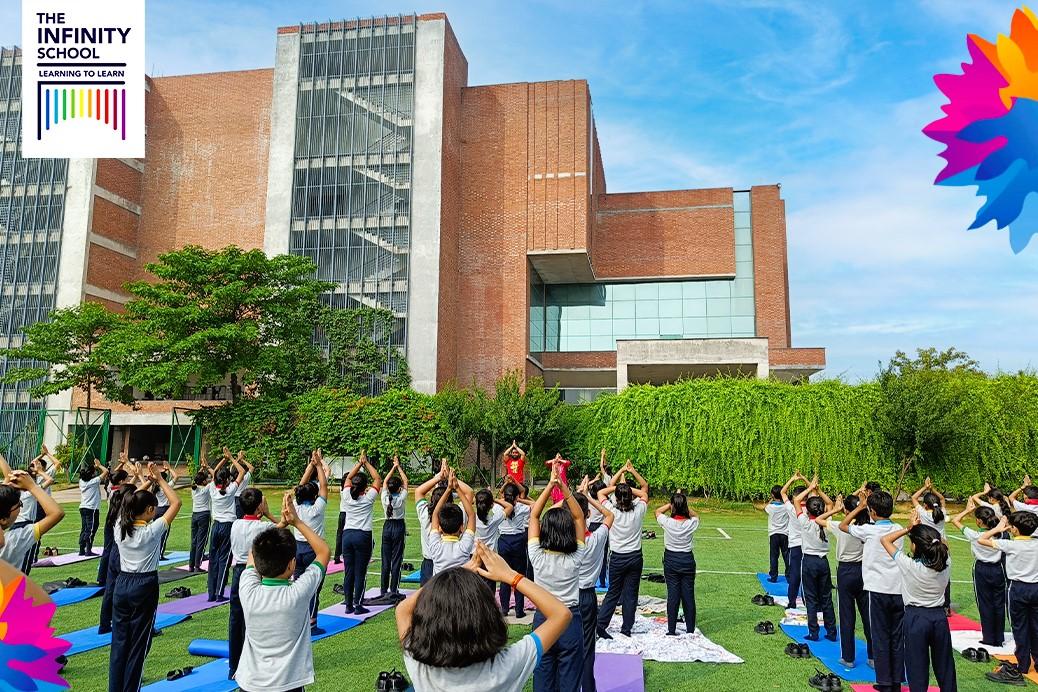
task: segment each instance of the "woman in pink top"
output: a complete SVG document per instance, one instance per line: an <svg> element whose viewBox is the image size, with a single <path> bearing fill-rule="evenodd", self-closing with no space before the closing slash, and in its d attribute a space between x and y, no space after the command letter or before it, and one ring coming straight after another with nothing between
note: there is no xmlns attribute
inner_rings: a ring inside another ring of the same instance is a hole
<svg viewBox="0 0 1038 692"><path fill-rule="evenodd" d="M560 487L562 485L568 485L568 481L566 475L566 471L572 462L569 460L562 459L558 453L554 459L546 461L544 465L551 466L556 466L559 483L552 486L551 493L551 498L553 503L557 503L562 502L565 498L564 494Z"/></svg>

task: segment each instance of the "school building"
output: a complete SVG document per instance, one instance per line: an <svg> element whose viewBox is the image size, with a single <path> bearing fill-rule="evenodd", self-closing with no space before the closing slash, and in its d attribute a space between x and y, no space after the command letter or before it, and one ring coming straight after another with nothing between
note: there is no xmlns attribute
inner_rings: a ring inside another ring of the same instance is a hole
<svg viewBox="0 0 1038 692"><path fill-rule="evenodd" d="M282 27L272 32L273 66L265 69L150 78L147 83L147 142L144 160L29 160L19 157L20 52L4 50L0 67L0 345L19 343L19 327L44 318L50 310L92 299L118 310L128 299L122 284L145 276L143 267L163 252L192 243L215 248L230 244L311 257L321 278L338 285L327 298L332 306L384 306L397 315L392 341L405 352L416 389L431 393L450 381L489 385L504 372L517 370L560 386L569 402L636 384L723 373L799 380L824 368L824 348L793 348L790 331L785 213L779 185L638 192L609 191L588 84L583 79L470 86L467 60L445 14L423 14ZM226 398L224 387L196 391L192 401L155 401L144 391L139 410L109 404L115 449L132 429L131 452L159 455L174 409ZM0 410L72 410L86 403L81 391L34 402L23 386L0 385ZM9 436L25 422L7 413L0 432Z"/></svg>

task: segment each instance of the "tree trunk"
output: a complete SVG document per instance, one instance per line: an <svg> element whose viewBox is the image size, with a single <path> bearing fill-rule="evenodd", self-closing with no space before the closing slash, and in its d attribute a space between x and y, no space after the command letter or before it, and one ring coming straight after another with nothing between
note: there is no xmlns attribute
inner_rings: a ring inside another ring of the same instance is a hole
<svg viewBox="0 0 1038 692"><path fill-rule="evenodd" d="M231 402L232 404L236 403L238 396L239 391L238 377L236 373L231 373L231 393L232 397Z"/></svg>

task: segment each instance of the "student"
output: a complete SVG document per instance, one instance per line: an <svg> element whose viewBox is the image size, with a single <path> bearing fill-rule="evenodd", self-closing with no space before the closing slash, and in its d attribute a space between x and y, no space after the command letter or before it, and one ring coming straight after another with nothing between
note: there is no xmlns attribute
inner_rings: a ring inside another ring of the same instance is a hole
<svg viewBox="0 0 1038 692"><path fill-rule="evenodd" d="M999 489L991 486L989 483L985 482L983 490L975 494L970 498L978 508L983 507L989 508L994 512L996 517L1007 516L1012 510L1004 493Z"/></svg>
<svg viewBox="0 0 1038 692"><path fill-rule="evenodd" d="M1003 516L995 527L984 532L977 541L980 545L998 550L1004 555L1006 576L1009 583L1008 594L1008 607L1015 645L1016 664L1005 662L994 671L985 675L990 680L1006 684L1023 685L1023 677L1029 673L1033 662L1038 666L1038 541L1033 540L1033 535L1038 528L1038 515L1030 511L1018 510L1007 516ZM995 538L1007 529L1011 531L1013 538L1009 540Z"/></svg>
<svg viewBox="0 0 1038 692"><path fill-rule="evenodd" d="M243 518L245 511L241 504L241 499L242 495L251 485L254 469L254 467L246 458L243 451L239 451L239 462L245 469L245 473L241 482L235 493L235 512L238 519Z"/></svg>
<svg viewBox="0 0 1038 692"><path fill-rule="evenodd" d="M238 484L244 477L244 470L225 446L223 456L213 471L213 479L208 485L212 523L210 538L210 555L207 580L208 602L214 602L227 600L224 593L230 562L230 529L236 518L234 500ZM236 475L232 480L231 471L224 466L228 461L235 469Z"/></svg>
<svg viewBox="0 0 1038 692"><path fill-rule="evenodd" d="M679 601L683 612L687 633L693 633L696 628L696 607L694 590L696 573L696 564L693 550L695 533L699 527L700 519L689 506L687 497L680 489L671 495L670 502L656 509L655 516L664 533L664 545L663 566L667 589L667 613L668 635L675 636ZM666 517L668 510L672 515Z"/></svg>
<svg viewBox="0 0 1038 692"><path fill-rule="evenodd" d="M179 476L175 468L167 460L159 463L160 473L167 482L170 487L174 487ZM169 498L161 491L155 494L159 504L156 510L156 515L161 516L165 513L169 506ZM166 543L170 532L168 532L162 543L160 561L166 559Z"/></svg>
<svg viewBox="0 0 1038 692"><path fill-rule="evenodd" d="M447 468L446 459L441 459L441 469L429 479L418 487L415 492L416 508L420 529L420 540L423 559L420 568L420 585L425 585L432 576L432 561L428 546L428 535L431 524L431 512L439 498L438 494L432 495L432 502L426 499L427 495L439 486L446 478Z"/></svg>
<svg viewBox="0 0 1038 692"><path fill-rule="evenodd" d="M923 524L935 528L943 536L945 535L946 513L944 497L933 488L931 479L927 476L923 486L912 495L913 509Z"/></svg>
<svg viewBox="0 0 1038 692"><path fill-rule="evenodd" d="M1008 499L1011 506L1014 511L1025 511L1038 514L1038 487L1034 486L1029 475L1025 475L1022 485L1010 494ZM1022 494L1024 498L1023 502L1017 499Z"/></svg>
<svg viewBox="0 0 1038 692"><path fill-rule="evenodd" d="M596 692L594 669L596 651L598 607L597 595L595 585L599 575L602 561L601 556L608 550L608 533L614 521L614 517L611 511L596 500L593 495L585 494L588 489L585 485L584 493L577 493L575 497L586 519L590 516L590 509L594 508L602 519L601 523L595 529L587 531L585 537L585 552L579 570L579 607L581 619L584 658L582 667L581 686L582 692Z"/></svg>
<svg viewBox="0 0 1038 692"><path fill-rule="evenodd" d="M113 499L124 484L129 483L129 476L119 463L109 475L108 508L104 524L102 553L98 565L97 582L98 586L106 586L107 582L110 558L115 541L114 530L114 525L118 517L118 511L113 515L112 505Z"/></svg>
<svg viewBox="0 0 1038 692"><path fill-rule="evenodd" d="M112 492L109 498L108 509L105 522L105 539L107 546L102 557L105 569L103 582L99 577L99 585L103 584L104 588L101 601L98 634L106 634L112 632L113 603L116 583L120 570L120 562L118 544L115 539L115 531L119 524L122 502L125 497L132 496L138 489L136 485L126 482L121 482ZM126 474L121 470L117 470L113 475L121 473ZM108 545L110 535L112 541Z"/></svg>
<svg viewBox="0 0 1038 692"><path fill-rule="evenodd" d="M559 692L579 689L583 672L583 631L579 606L579 568L583 561L585 552L585 519L579 505L560 478L565 469L558 456L553 465L548 485L538 498L531 512L529 527L528 554L536 575L535 582L561 601L571 612L570 623L553 648L543 654L534 672L533 684L534 692ZM544 511L548 499L556 488L563 494L564 506L554 507ZM545 621L545 615L535 610L532 627L534 631Z"/></svg>
<svg viewBox="0 0 1038 692"><path fill-rule="evenodd" d="M787 514L787 539L788 551L787 580L788 584L787 591L788 608L796 608L801 589L802 565L802 546L801 527L798 517L803 508L799 506L794 507L787 494L792 483L797 480L803 480L806 484L807 480L798 470L780 489L780 496ZM806 486L801 485L792 489L793 497L798 497L806 490Z"/></svg>
<svg viewBox="0 0 1038 692"><path fill-rule="evenodd" d="M832 600L832 583L830 566L828 561L829 543L824 527L818 520L827 512L833 509L833 503L819 486L817 472L806 490L794 500L794 507L803 505L804 509L798 516L801 530L802 552L802 581L809 632L805 639L812 641L819 641L818 612L822 612L826 632L825 637L828 641L836 641L838 636L834 606ZM818 492L813 497L806 497L813 492Z"/></svg>
<svg viewBox="0 0 1038 692"><path fill-rule="evenodd" d="M611 477L606 468L606 448L601 448L599 472L585 491L588 498L597 500L599 492L607 486L604 480ZM598 586L603 589L607 588L608 565L608 535L606 541L606 547L603 553L602 562L598 576ZM602 522L601 515L592 502L588 526L590 531L594 532Z"/></svg>
<svg viewBox="0 0 1038 692"><path fill-rule="evenodd" d="M188 568L190 572L202 572L201 565L205 552L211 521L211 498L208 486L211 481L211 475L207 464L204 458L200 460L200 470L194 475L191 491L192 506L191 525L191 544Z"/></svg>
<svg viewBox="0 0 1038 692"><path fill-rule="evenodd" d="M406 531L405 512L409 482L406 474L400 465L398 457L394 455L392 468L386 477L380 493L380 498L385 518L383 526L381 546L381 572L380 599L388 594L398 598L401 567L404 553Z"/></svg>
<svg viewBox="0 0 1038 692"><path fill-rule="evenodd" d="M368 461L365 451L361 450L359 458L344 480L342 490L346 511L341 549L345 560L343 583L344 602L347 613L365 614L369 612L363 603L366 575L373 548L373 523L374 503L378 500L381 487L381 478L377 470ZM367 471L367 475L361 471L362 465Z"/></svg>
<svg viewBox="0 0 1038 692"><path fill-rule="evenodd" d="M990 647L1002 647L1004 643L1007 583L1002 551L982 545L978 541L983 532L997 527L1000 520L990 506L977 507L971 497L963 511L950 520L959 529L970 543L975 562L973 572L976 602L980 617L982 635L981 644ZM973 512L978 530L962 526L962 518ZM1010 534L1004 532L994 537L1005 541L1010 538Z"/></svg>
<svg viewBox="0 0 1038 692"><path fill-rule="evenodd" d="M904 676L904 651L903 628L904 605L900 570L880 542L880 537L903 528L890 520L894 505L892 495L879 489L868 494L865 485L858 492L860 503L845 515L838 528L863 542L862 574L864 587L869 596L869 612L875 667L878 689L898 691ZM861 525L853 521L867 510L874 523Z"/></svg>
<svg viewBox="0 0 1038 692"><path fill-rule="evenodd" d="M398 633L403 648L404 662L416 692L478 689L484 692L521 692L544 654L549 652L568 628L572 616L570 610L549 592L509 566L502 557L479 544L472 559L465 567L445 570L432 578L427 585L398 605L395 613ZM519 600L529 597L545 620L543 624L514 644L508 646L508 628L492 597L483 584L481 578L509 584L517 591Z"/></svg>
<svg viewBox="0 0 1038 692"><path fill-rule="evenodd" d="M315 680L311 639L311 624L309 604L314 600L323 581L331 553L326 543L296 512L291 493L286 493L282 505L282 522L293 527L309 544L315 556L306 570L292 582L298 552L294 535L284 528L269 528L254 538L246 570L242 574L239 584L239 593L245 620L245 641L235 680L242 692L272 692L300 690Z"/></svg>
<svg viewBox="0 0 1038 692"><path fill-rule="evenodd" d="M475 513L466 494L460 493L460 498L465 510L452 503L447 502L452 492L458 488L458 480L455 473L452 469L448 477L448 487L440 497L433 511L429 531L428 546L433 563L433 576L452 567L462 566L471 558L475 544Z"/></svg>
<svg viewBox="0 0 1038 692"><path fill-rule="evenodd" d="M294 490L294 501L293 514L309 527L323 542L328 490L326 471L320 449L311 452L311 459L299 483ZM297 528L293 528L297 550L294 574L294 578L299 579L316 557L316 553L306 535ZM317 627L317 615L321 585L319 585L310 604L311 626L315 635L321 633ZM346 573L350 575L350 562L347 561ZM317 478L316 483L310 479L316 474Z"/></svg>
<svg viewBox="0 0 1038 692"><path fill-rule="evenodd" d="M528 500L521 496L521 487L508 478L502 488L501 493L502 499L511 506L511 510L506 510L499 529L499 539L500 555L506 562L510 568L525 575L528 567L527 537L531 508ZM498 589L501 612L507 616L511 605L512 589L509 583L501 582ZM519 594L515 594L515 617L521 620L525 618L525 601Z"/></svg>
<svg viewBox="0 0 1038 692"><path fill-rule="evenodd" d="M856 664L855 632L856 616L860 615L866 646L868 666L874 666L873 649L867 593L864 587L862 567L863 545L861 540L840 529L839 523L829 519L834 514L853 511L862 502L859 496L851 494L848 498L838 497L834 507L816 521L823 524L836 540L838 608L839 638L841 646L840 664L848 668L854 668ZM869 516L864 512L857 515L853 520L855 525L862 526L869 523Z"/></svg>
<svg viewBox="0 0 1038 692"><path fill-rule="evenodd" d="M21 523L30 524L40 521L44 515L42 508L30 491L22 490L20 494L21 509L20 513ZM41 455L30 461L28 465L28 476L49 496L49 489L53 481L52 477L47 474L44 469ZM25 575L29 575L38 555L39 547L39 541L34 541L26 552L21 564L14 565ZM5 478L10 478L12 472L5 459L0 454L0 466Z"/></svg>
<svg viewBox="0 0 1038 692"><path fill-rule="evenodd" d="M613 477L610 486L599 492L599 502L613 495L613 500L601 503L614 513L614 523L611 531L610 544L609 587L599 611L597 630L599 636L608 639L612 637L606 631L618 602L622 607L622 621L621 634L630 636L633 626L642 571L644 562L641 548L642 522L647 509L649 486L642 476L636 471L629 460ZM641 486L638 490L633 488L625 481L627 471L633 474Z"/></svg>
<svg viewBox="0 0 1038 692"><path fill-rule="evenodd" d="M904 660L910 692L926 692L928 688L931 660L939 689L943 692L956 692L957 686L950 631L943 604L949 575L949 550L939 531L932 526L924 525L918 513L910 518L910 527L880 536L880 541L885 551L894 561L901 575L904 606ZM907 535L912 545L912 557L908 556L894 543Z"/></svg>
<svg viewBox="0 0 1038 692"><path fill-rule="evenodd" d="M81 528L79 538L79 555L92 555L92 544L99 526L101 497L100 492L101 484L108 478L108 470L100 465L99 460L95 459L91 465L85 463L80 467L78 484L81 496L79 507L81 519Z"/></svg>
<svg viewBox="0 0 1038 692"><path fill-rule="evenodd" d="M765 505L764 510L768 516L769 556L769 574L768 581L775 584L778 580L778 562L780 554L784 565L784 572L788 580L789 570L789 544L788 535L789 515L782 500L781 492L783 487L775 484L771 491L771 501Z"/></svg>
<svg viewBox="0 0 1038 692"><path fill-rule="evenodd" d="M109 666L109 692L126 692L140 690L145 659L150 647L159 596L159 585L157 571L163 539L181 507L181 501L154 464L148 464L148 473L158 487L171 501L165 514L156 517L157 500L154 494L146 490L140 490L124 498L121 504L119 525L116 531L116 542L119 548L120 570L113 597L112 645Z"/></svg>
<svg viewBox="0 0 1038 692"><path fill-rule="evenodd" d="M500 533L500 527L505 518L507 513L512 511L513 505L502 498L495 498L493 492L489 489L485 488L475 492L474 503L476 518L476 540L482 543L492 550L496 552L498 548Z"/></svg>
<svg viewBox="0 0 1038 692"><path fill-rule="evenodd" d="M34 544L39 542L41 538L64 518L64 511L25 471L17 470L6 474L6 479L0 486L0 536L0 559L16 567L22 564ZM28 520L19 522L22 509L21 496L23 492L29 492L44 510L44 518L35 522Z"/></svg>
<svg viewBox="0 0 1038 692"><path fill-rule="evenodd" d="M240 597L240 580L248 562L248 558L255 538L273 525L281 527L281 524L268 523L275 522L269 511L266 500L260 490L248 487L238 498L244 513L242 518L233 521L230 536L232 570L230 594L230 612L228 628L229 652L229 679L234 679L240 661L245 639L245 619ZM260 520L266 518L269 522Z"/></svg>

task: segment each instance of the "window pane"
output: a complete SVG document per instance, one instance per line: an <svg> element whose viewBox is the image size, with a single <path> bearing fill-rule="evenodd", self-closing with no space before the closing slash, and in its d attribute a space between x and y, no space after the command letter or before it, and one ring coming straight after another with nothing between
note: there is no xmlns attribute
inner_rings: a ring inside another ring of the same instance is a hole
<svg viewBox="0 0 1038 692"><path fill-rule="evenodd" d="M708 317L723 316L729 316L730 314L731 303L730 299L707 299L707 313Z"/></svg>
<svg viewBox="0 0 1038 692"><path fill-rule="evenodd" d="M731 317L708 317L708 329L710 337L726 337L731 335Z"/></svg>
<svg viewBox="0 0 1038 692"><path fill-rule="evenodd" d="M661 300L659 303L659 317L682 317L682 302L679 298L678 300Z"/></svg>
<svg viewBox="0 0 1038 692"><path fill-rule="evenodd" d="M613 324L611 320L591 320L589 323L590 334L593 336L600 335L611 335L613 331Z"/></svg>
<svg viewBox="0 0 1038 692"><path fill-rule="evenodd" d="M710 281L707 286L707 298L729 298L731 294L731 282L727 281Z"/></svg>
<svg viewBox="0 0 1038 692"><path fill-rule="evenodd" d="M692 298L706 298L706 282L689 282L682 285L682 294L685 299Z"/></svg>
<svg viewBox="0 0 1038 692"><path fill-rule="evenodd" d="M681 283L675 282L665 283L659 285L659 296L660 300L671 299L678 299L682 297L682 288Z"/></svg>
<svg viewBox="0 0 1038 692"><path fill-rule="evenodd" d="M634 301L621 301L612 303L612 313L614 319L621 318L634 318L636 315L636 307L637 303Z"/></svg>
<svg viewBox="0 0 1038 692"><path fill-rule="evenodd" d="M674 336L679 337L683 335L683 328L682 319L678 318L668 318L660 320L660 335L665 337L668 336Z"/></svg>
<svg viewBox="0 0 1038 692"><path fill-rule="evenodd" d="M654 300L640 300L635 304L637 305L636 316L639 318L649 318L658 317L659 313L659 302Z"/></svg>
<svg viewBox="0 0 1038 692"><path fill-rule="evenodd" d="M647 338L656 338L659 334L659 319L637 319L636 324L636 333L638 337Z"/></svg>
<svg viewBox="0 0 1038 692"><path fill-rule="evenodd" d="M645 284L636 284L636 296L639 300L646 299L658 299L659 295L659 284L655 283L649 283Z"/></svg>
<svg viewBox="0 0 1038 692"><path fill-rule="evenodd" d="M685 318L682 320L683 326L683 333L686 338L699 338L706 337L708 333L707 318L704 317L700 318Z"/></svg>

